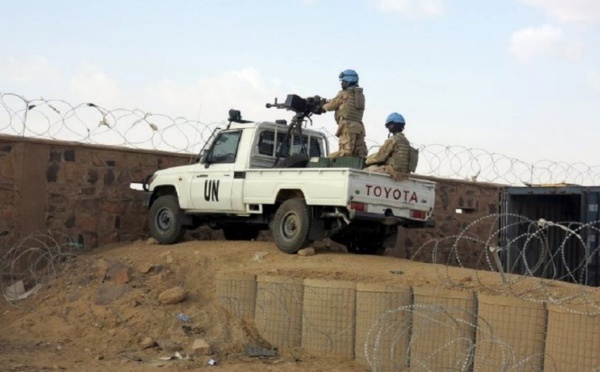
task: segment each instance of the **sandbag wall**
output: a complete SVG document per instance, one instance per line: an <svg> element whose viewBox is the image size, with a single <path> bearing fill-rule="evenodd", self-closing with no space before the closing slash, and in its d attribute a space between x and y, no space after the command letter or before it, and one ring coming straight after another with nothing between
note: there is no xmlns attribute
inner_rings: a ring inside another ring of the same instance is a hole
<svg viewBox="0 0 600 372"><path fill-rule="evenodd" d="M256 328L264 339L279 349L300 347L314 354L358 359L375 371L430 370L493 371L503 370L546 371L586 371L600 366L600 318L589 308L547 306L543 303L500 296L478 295L472 292L442 289L412 288L407 286L330 280L304 279L283 276L253 275L234 273L220 273L215 277L217 303L232 314L247 320L253 320Z"/></svg>

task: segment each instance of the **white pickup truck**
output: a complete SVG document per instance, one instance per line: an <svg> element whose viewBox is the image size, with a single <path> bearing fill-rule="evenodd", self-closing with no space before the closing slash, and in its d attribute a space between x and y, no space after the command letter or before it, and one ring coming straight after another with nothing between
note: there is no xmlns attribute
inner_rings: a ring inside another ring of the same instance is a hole
<svg viewBox="0 0 600 372"><path fill-rule="evenodd" d="M435 182L411 178L397 183L389 175L344 167L313 167L326 162L329 146L323 133L305 128L300 133L291 134L285 122L230 122L227 128L216 130L197 163L157 171L144 182L144 190L148 191L149 227L152 236L162 244L171 244L180 241L187 229L194 229L203 224L222 230L227 240L251 240L256 238L261 230L271 230L275 244L283 252L294 253L315 241L327 237L346 246L349 252L380 254L385 248L395 246L398 225L410 228L433 226L431 219L435 196Z"/></svg>

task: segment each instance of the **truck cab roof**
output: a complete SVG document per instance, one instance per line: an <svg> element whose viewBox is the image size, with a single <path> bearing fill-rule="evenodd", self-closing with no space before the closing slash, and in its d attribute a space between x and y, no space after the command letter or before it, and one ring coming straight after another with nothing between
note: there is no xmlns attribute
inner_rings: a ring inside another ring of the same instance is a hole
<svg viewBox="0 0 600 372"><path fill-rule="evenodd" d="M261 122L247 122L243 123L233 122L225 128L221 129L216 135L209 148L210 152L215 152L215 146L223 146L221 142L227 137L235 137L236 132L240 133L240 138L236 138L235 161L245 163L246 168L272 168L277 161L292 155L301 153L303 144L306 148L308 157L325 157L330 152L326 134L320 131L308 128L302 128L302 136L289 132L290 127L283 123L263 121Z"/></svg>

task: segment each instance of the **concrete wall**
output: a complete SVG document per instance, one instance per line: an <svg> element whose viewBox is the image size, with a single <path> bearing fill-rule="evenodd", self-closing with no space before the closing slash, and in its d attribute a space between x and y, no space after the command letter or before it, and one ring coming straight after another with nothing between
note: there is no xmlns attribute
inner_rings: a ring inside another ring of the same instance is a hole
<svg viewBox="0 0 600 372"><path fill-rule="evenodd" d="M142 207L143 194L129 189L130 182L139 182L157 169L190 163L190 156L181 154L37 139L0 135L0 248L35 231L51 229L64 233L87 248L92 248L104 244L146 237L147 211ZM499 185L442 179L426 178L437 182L435 216L437 227L430 229L401 230L397 248L390 251L391 255L402 257L412 256L416 249L431 239L459 234L469 224L487 214L497 212ZM475 226L469 233L480 234L482 239L487 239L492 226L490 220ZM416 260L431 261L430 251L425 250L417 255ZM480 249L473 247L473 262L477 259ZM456 208L463 208L463 214L456 214ZM464 265L469 266L471 260L465 259Z"/></svg>

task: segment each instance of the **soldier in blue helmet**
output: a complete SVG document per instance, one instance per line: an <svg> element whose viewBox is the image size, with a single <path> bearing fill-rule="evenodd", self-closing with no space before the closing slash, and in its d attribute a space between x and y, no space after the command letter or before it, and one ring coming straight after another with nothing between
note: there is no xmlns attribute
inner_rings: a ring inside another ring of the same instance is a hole
<svg viewBox="0 0 600 372"><path fill-rule="evenodd" d="M365 107L365 97L363 93L363 89L358 85L359 79L357 72L353 70L349 69L341 72L339 76L342 89L333 99L327 101L323 106L324 111L335 111L335 119L338 125L336 135L339 139L339 151L330 154L329 158L347 156L367 156L367 148L364 141L365 135L365 130L362 120Z"/></svg>
<svg viewBox="0 0 600 372"><path fill-rule="evenodd" d="M418 150L411 147L403 132L406 123L404 117L400 114L395 112L388 115L385 124L391 135L379 149L377 153L368 156L365 162L367 166L366 170L376 172L388 173L396 180L406 179L410 173L415 171L418 160Z"/></svg>

